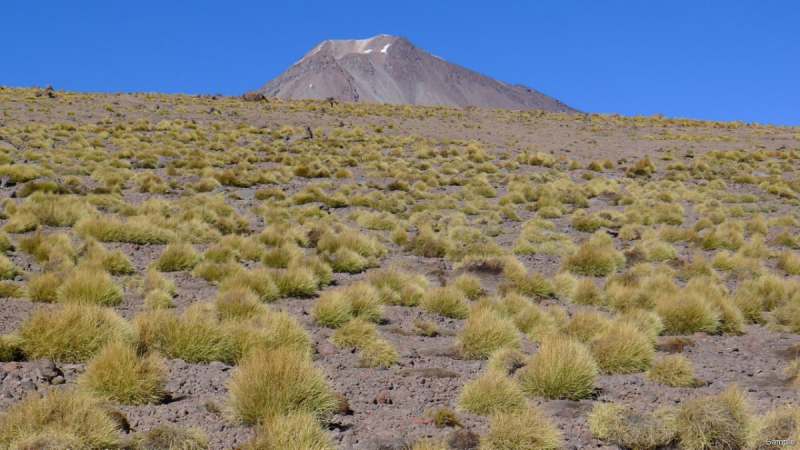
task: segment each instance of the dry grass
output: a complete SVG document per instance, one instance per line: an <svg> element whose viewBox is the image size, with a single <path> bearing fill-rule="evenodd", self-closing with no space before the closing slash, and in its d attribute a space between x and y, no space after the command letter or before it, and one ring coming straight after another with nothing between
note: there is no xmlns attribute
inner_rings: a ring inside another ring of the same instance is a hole
<svg viewBox="0 0 800 450"><path fill-rule="evenodd" d="M652 367L645 373L645 378L651 381L664 384L671 387L693 387L697 385L698 381L695 377L691 362L685 356L678 354L674 354L665 356L653 363Z"/></svg>
<svg viewBox="0 0 800 450"><path fill-rule="evenodd" d="M220 361L228 363L233 362L236 355L236 341L230 330L218 323L215 311L210 311L201 304L186 310L183 314L179 315L171 311L158 310L137 315L133 320L133 324L137 331L140 346L151 351L156 351L171 359L176 358L183 359L188 362L205 362Z"/></svg>
<svg viewBox="0 0 800 450"><path fill-rule="evenodd" d="M652 362L654 351L653 344L650 338L635 325L624 321L615 321L607 330L593 339L589 344L589 349L594 358L601 373L606 374L623 374L641 372L647 369Z"/></svg>
<svg viewBox="0 0 800 450"><path fill-rule="evenodd" d="M337 448L330 436L320 425L319 420L314 414L298 411L282 415L266 417L261 426L256 428L256 433L253 439L236 448L240 450L282 450L286 449L307 450L333 450Z"/></svg>
<svg viewBox="0 0 800 450"><path fill-rule="evenodd" d="M165 396L164 386L166 382L166 372L159 358L155 355L139 356L131 345L116 341L109 343L94 356L87 364L84 372L79 380L82 389L94 396L116 404L139 405L149 403L159 403Z"/></svg>
<svg viewBox="0 0 800 450"><path fill-rule="evenodd" d="M387 341L379 338L365 341L360 348L360 364L365 367L373 368L378 367L390 367L397 363L399 356L398 351Z"/></svg>
<svg viewBox="0 0 800 450"><path fill-rule="evenodd" d="M663 320L665 332L673 334L691 334L695 332L716 333L720 325L721 314L707 299L693 292L684 292L676 296L662 295L657 301L656 310Z"/></svg>
<svg viewBox="0 0 800 450"><path fill-rule="evenodd" d="M452 286L446 287L434 287L428 290L423 296L420 305L427 312L440 314L445 317L460 319L466 318L469 314L469 306L467 298L462 291Z"/></svg>
<svg viewBox="0 0 800 450"><path fill-rule="evenodd" d="M633 450L650 450L670 445L674 442L677 434L677 426L674 410L664 409L654 413L646 413L634 411L630 407L616 403L597 403L589 415L588 421L591 432L597 437L609 443Z"/></svg>
<svg viewBox="0 0 800 450"><path fill-rule="evenodd" d="M204 431L200 428L169 424L162 424L156 426L146 433L138 433L133 435L129 440L127 444L133 450L207 450L209 446L207 437Z"/></svg>
<svg viewBox="0 0 800 450"><path fill-rule="evenodd" d="M57 289L57 297L59 301L66 303L99 305L100 306L115 306L121 303L123 298L123 290L111 277L108 273L102 270L99 271L91 267L84 267L76 269L67 275L64 280Z"/></svg>
<svg viewBox="0 0 800 450"><path fill-rule="evenodd" d="M540 396L550 399L566 398L571 399L579 399L589 397L594 391L595 377L598 372L597 366L590 353L586 347L573 339L555 334L551 334L542 339L538 352L531 357L526 366L517 372L517 377L523 390L530 396Z"/></svg>
<svg viewBox="0 0 800 450"><path fill-rule="evenodd" d="M39 309L18 328L19 347L28 359L48 358L67 363L80 363L89 359L108 343L116 341L133 342L134 334L130 325L113 310L93 305L67 305L55 310Z"/></svg>
<svg viewBox="0 0 800 450"><path fill-rule="evenodd" d="M678 426L677 430L680 443L683 448L701 449L710 448L744 448L746 444L751 425L748 414L749 404L745 394L734 387L730 387L716 396L695 398L684 401L679 408L677 419Z"/></svg>
<svg viewBox="0 0 800 450"><path fill-rule="evenodd" d="M378 334L376 325L359 318L354 318L349 320L331 334L331 340L337 347L342 348L353 346L357 348L363 348L368 342L377 338Z"/></svg>
<svg viewBox="0 0 800 450"><path fill-rule="evenodd" d="M519 347L521 342L518 329L512 320L501 317L489 308L473 308L463 329L459 332L456 343L460 356L466 359L486 359L497 349L509 347L513 348Z"/></svg>
<svg viewBox="0 0 800 450"><path fill-rule="evenodd" d="M776 447L773 445L769 445L766 440L777 441L782 444L784 440L788 446L792 439L795 443L800 441L800 408L794 405L784 405L779 407L756 419L750 436L748 448L755 450L765 450Z"/></svg>
<svg viewBox="0 0 800 450"><path fill-rule="evenodd" d="M556 450L562 448L561 434L549 418L533 406L513 412L503 412L494 414L490 421L490 430L481 437L479 450Z"/></svg>
<svg viewBox="0 0 800 450"><path fill-rule="evenodd" d="M336 406L336 401L325 373L311 363L303 353L288 349L277 349L268 351L255 351L243 359L232 375L228 384L230 412L237 421L250 425L289 414L296 413L307 413L318 420L326 418L333 412Z"/></svg>
<svg viewBox="0 0 800 450"><path fill-rule="evenodd" d="M39 393L31 393L10 408L0 421L0 447L10 449L60 448L83 449L119 448L123 441L123 437L117 423L106 411L102 403L86 394L69 390L49 389L43 396Z"/></svg>
<svg viewBox="0 0 800 450"><path fill-rule="evenodd" d="M487 415L497 412L512 412L523 408L526 403L523 392L517 383L505 374L497 371L490 371L467 383L462 388L457 401L459 411L476 414Z"/></svg>
<svg viewBox="0 0 800 450"><path fill-rule="evenodd" d="M615 250L610 240L606 237L595 235L589 240L583 243L574 254L564 258L562 268L577 275L588 276L607 276L620 268L624 267L625 259L620 253Z"/></svg>
<svg viewBox="0 0 800 450"><path fill-rule="evenodd" d="M166 272L171 272L187 270L192 270L200 261L200 255L190 243L169 243L164 249L159 257L155 262L155 266L159 271Z"/></svg>

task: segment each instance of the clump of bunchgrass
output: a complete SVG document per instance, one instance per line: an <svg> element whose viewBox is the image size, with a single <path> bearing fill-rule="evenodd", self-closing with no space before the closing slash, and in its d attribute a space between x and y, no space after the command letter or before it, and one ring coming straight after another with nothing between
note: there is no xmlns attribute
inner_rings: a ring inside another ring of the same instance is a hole
<svg viewBox="0 0 800 450"><path fill-rule="evenodd" d="M230 412L236 420L246 424L256 424L262 421L294 413L307 413L318 420L327 418L336 408L336 400L324 371L318 368L302 353L289 349L282 348L267 351L256 350L244 358L232 375L228 384Z"/></svg>
<svg viewBox="0 0 800 450"><path fill-rule="evenodd" d="M615 321L606 331L591 340L589 348L601 373L608 374L623 374L641 372L647 369L652 362L654 351L653 344L650 338L635 325L625 321Z"/></svg>
<svg viewBox="0 0 800 450"><path fill-rule="evenodd" d="M466 359L487 359L491 353L498 349L508 347L519 347L521 342L518 329L512 320L501 317L489 308L473 308L463 329L459 332L456 345L460 355Z"/></svg>
<svg viewBox="0 0 800 450"><path fill-rule="evenodd" d="M638 412L625 405L617 403L597 403L588 417L589 426L593 435L602 440L626 448L638 450L654 449L674 443L677 433L677 424L675 418L675 411L667 408L652 413Z"/></svg>
<svg viewBox="0 0 800 450"><path fill-rule="evenodd" d="M695 398L684 401L679 408L677 418L677 432L682 448L745 448L750 428L750 421L748 413L749 403L744 393L735 387L730 387L716 396Z"/></svg>
<svg viewBox="0 0 800 450"><path fill-rule="evenodd" d="M0 447L9 449L58 448L90 449L111 448L119 448L123 441L123 436L118 423L107 411L106 407L98 400L84 393L68 390L50 389L43 395L38 392L29 393L22 401L12 405L0 422Z"/></svg>
<svg viewBox="0 0 800 450"><path fill-rule="evenodd" d="M54 310L40 309L20 325L17 334L19 338L18 345L28 359L48 358L67 363L76 363L83 362L90 358L108 343L114 341L133 342L134 335L130 325L113 310L93 305L70 304Z"/></svg>
<svg viewBox="0 0 800 450"><path fill-rule="evenodd" d="M464 319L469 315L469 307L467 298L462 291L452 286L445 287L435 287L428 290L423 296L420 305L426 312L437 313L449 318Z"/></svg>
<svg viewBox="0 0 800 450"><path fill-rule="evenodd" d="M532 406L512 412L502 412L494 414L490 420L490 430L480 438L480 450L506 450L510 449L525 450L556 450L562 448L561 434L550 418Z"/></svg>
<svg viewBox="0 0 800 450"><path fill-rule="evenodd" d="M692 387L697 385L698 380L695 378L691 362L684 356L680 354L667 355L653 363L652 367L645 373L645 378L651 381L661 383L673 387Z"/></svg>
<svg viewBox="0 0 800 450"><path fill-rule="evenodd" d="M122 342L116 341L109 343L94 356L87 364L84 372L79 379L80 386L92 395L118 404L137 405L160 402L165 396L164 385L166 381L166 374L161 362L157 356L151 355L142 356L138 355L134 347Z"/></svg>
<svg viewBox="0 0 800 450"><path fill-rule="evenodd" d="M284 414L265 417L260 426L255 428L255 436L249 441L237 447L238 450L281 450L286 449L309 450L333 450L337 448L328 432L322 428L318 417L309 412L297 411Z"/></svg>
<svg viewBox="0 0 800 450"><path fill-rule="evenodd" d="M219 361L232 364L236 355L236 341L230 331L216 320L216 312L202 304L197 304L179 315L172 311L157 310L139 314L133 319L133 324L137 331L140 346L151 351L156 351L169 358L179 358L191 363Z"/></svg>
<svg viewBox="0 0 800 450"><path fill-rule="evenodd" d="M164 249L155 263L155 267L162 272L171 272L187 270L192 270L200 261L200 255L191 244L183 242L168 244Z"/></svg>
<svg viewBox="0 0 800 450"><path fill-rule="evenodd" d="M171 424L161 424L144 433L136 433L129 440L129 445L132 450L153 450L157 449L172 450L208 450L208 445L206 433L202 429L195 427L189 427Z"/></svg>
<svg viewBox="0 0 800 450"><path fill-rule="evenodd" d="M386 304L406 306L414 306L418 305L424 293L429 286L428 280L422 275L409 273L395 266L384 268L369 272L366 277L366 281L376 287L379 291L382 302Z"/></svg>
<svg viewBox="0 0 800 450"><path fill-rule="evenodd" d="M613 243L609 237L603 233L601 234L596 234L590 239L583 243L575 253L564 258L563 265L564 269L577 275L588 276L605 276L609 275L618 269L624 267L625 259L623 255L614 249Z"/></svg>
<svg viewBox="0 0 800 450"><path fill-rule="evenodd" d="M106 271L89 266L77 268L68 274L57 289L57 297L59 301L66 303L92 304L103 306L115 306L122 302L123 296L122 288L115 282Z"/></svg>
<svg viewBox="0 0 800 450"><path fill-rule="evenodd" d="M397 363L399 355L396 349L386 340L378 338L366 341L360 348L360 363L366 367L389 367Z"/></svg>
<svg viewBox="0 0 800 450"><path fill-rule="evenodd" d="M459 411L477 414L486 415L498 412L510 412L518 410L524 407L526 403L523 393L518 384L505 374L497 371L489 371L475 379L466 383L462 388L457 402Z"/></svg>
<svg viewBox="0 0 800 450"><path fill-rule="evenodd" d="M574 399L586 398L594 392L595 376L599 370L588 349L582 344L568 337L555 334L551 334L544 337L541 341L538 352L531 357L526 366L517 372L518 379L523 390L530 396L540 396L551 399L561 398Z"/></svg>

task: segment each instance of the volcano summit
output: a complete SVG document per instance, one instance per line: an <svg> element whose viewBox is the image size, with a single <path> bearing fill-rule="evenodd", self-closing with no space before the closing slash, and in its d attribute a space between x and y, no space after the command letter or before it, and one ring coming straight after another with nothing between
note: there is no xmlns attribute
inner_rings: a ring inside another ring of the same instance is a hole
<svg viewBox="0 0 800 450"><path fill-rule="evenodd" d="M361 40L328 40L319 44L279 76L258 89L267 97L292 98L335 98L342 101L362 101L378 103L436 105L463 107L468 105L493 109L530 110L537 109L560 112L579 112L559 101L525 86L505 83L446 61L414 45L404 37L381 35Z"/></svg>

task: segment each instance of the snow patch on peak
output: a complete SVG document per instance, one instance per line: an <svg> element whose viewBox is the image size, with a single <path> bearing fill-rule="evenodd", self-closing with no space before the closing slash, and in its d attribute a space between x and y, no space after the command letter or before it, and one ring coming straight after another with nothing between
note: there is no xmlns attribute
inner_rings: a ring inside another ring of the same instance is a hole
<svg viewBox="0 0 800 450"><path fill-rule="evenodd" d="M387 54L387 52L388 48L393 44L389 43L385 45L381 51L382 54Z"/></svg>
<svg viewBox="0 0 800 450"><path fill-rule="evenodd" d="M363 52L365 54L370 54L372 51L372 49L368 49Z"/></svg>

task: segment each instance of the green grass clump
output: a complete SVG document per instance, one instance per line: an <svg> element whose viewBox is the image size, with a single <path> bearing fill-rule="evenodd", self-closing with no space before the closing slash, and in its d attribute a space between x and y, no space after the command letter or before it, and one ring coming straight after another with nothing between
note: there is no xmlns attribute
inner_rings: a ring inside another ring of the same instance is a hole
<svg viewBox="0 0 800 450"><path fill-rule="evenodd" d="M119 448L123 442L123 437L117 421L113 419L101 402L84 393L68 390L50 389L43 395L37 392L30 393L20 402L13 405L0 421L0 449L80 449L84 450L108 448Z"/></svg>
<svg viewBox="0 0 800 450"><path fill-rule="evenodd" d="M745 448L751 424L748 412L749 406L745 394L734 387L730 387L716 396L695 398L684 401L679 408L677 417L678 429L678 438L682 448L701 449L728 448L732 449Z"/></svg>
<svg viewBox="0 0 800 450"><path fill-rule="evenodd" d="M113 275L127 275L133 273L133 267L129 258L119 248L112 251L106 250L103 246L90 237L86 239L82 247L81 253L82 259L81 263L89 265L102 267L106 271Z"/></svg>
<svg viewBox="0 0 800 450"><path fill-rule="evenodd" d="M360 348L360 362L363 366L372 368L377 367L389 367L396 364L399 356L397 350L386 340L378 338L366 341Z"/></svg>
<svg viewBox="0 0 800 450"><path fill-rule="evenodd" d="M324 326L331 328L338 328L344 324L352 318L352 305L349 300L342 295L339 291L329 291L321 294L312 307L311 313L315 320Z"/></svg>
<svg viewBox="0 0 800 450"><path fill-rule="evenodd" d="M512 412L502 412L494 414L490 420L490 430L481 437L479 449L484 450L556 450L562 448L561 434L550 418L533 406Z"/></svg>
<svg viewBox="0 0 800 450"><path fill-rule="evenodd" d="M307 450L333 450L337 448L327 431L322 428L318 418L313 414L306 412L292 412L287 414L266 418L261 425L255 429L255 435L253 439L236 448L240 450L282 450L286 449Z"/></svg>
<svg viewBox="0 0 800 450"><path fill-rule="evenodd" d="M423 296L420 305L426 312L437 313L449 318L464 319L469 315L469 306L467 298L462 291L451 285L446 287L434 287L428 290Z"/></svg>
<svg viewBox="0 0 800 450"><path fill-rule="evenodd" d="M58 301L58 290L63 280L63 275L59 273L49 272L38 274L33 274L28 277L28 296L32 302L52 303Z"/></svg>
<svg viewBox="0 0 800 450"><path fill-rule="evenodd" d="M366 276L366 281L378 289L382 303L387 304L405 306L417 306L421 300L425 291L429 288L428 280L422 275L409 273L395 266L389 267L371 271Z"/></svg>
<svg viewBox="0 0 800 450"><path fill-rule="evenodd" d="M273 418L293 413L308 413L318 420L327 418L336 408L336 400L324 371L314 366L303 353L284 348L266 351L258 350L245 357L233 373L228 384L229 398L229 406L234 418L243 423L252 425Z"/></svg>
<svg viewBox="0 0 800 450"><path fill-rule="evenodd" d="M684 356L680 354L667 355L653 363L652 367L645 373L645 378L651 381L664 384L673 387L692 387L697 384L697 380L694 375L691 362Z"/></svg>
<svg viewBox="0 0 800 450"><path fill-rule="evenodd" d="M457 401L459 411L476 414L487 415L499 412L512 412L523 408L526 404L523 392L517 383L506 375L498 371L490 371L467 383L462 388Z"/></svg>
<svg viewBox="0 0 800 450"><path fill-rule="evenodd" d="M456 345L461 356L466 359L487 359L491 353L498 349L508 347L514 348L520 346L521 341L517 327L511 319L501 317L489 308L474 308L463 329L459 332Z"/></svg>
<svg viewBox="0 0 800 450"><path fill-rule="evenodd" d="M488 359L486 369L489 371L495 371L503 374L510 375L514 374L519 369L525 366L525 363L527 359L526 355L516 348L506 347L497 350L492 353Z"/></svg>
<svg viewBox="0 0 800 450"><path fill-rule="evenodd" d="M273 279L278 290L280 297L284 298L291 297L311 297L315 295L320 284L319 280L312 269L303 266L299 264L291 264L286 269L275 274Z"/></svg>
<svg viewBox="0 0 800 450"><path fill-rule="evenodd" d="M606 374L623 374L641 372L645 370L651 365L654 353L653 343L650 338L635 325L625 321L615 321L606 331L589 342L589 349L593 356L601 373Z"/></svg>
<svg viewBox="0 0 800 450"><path fill-rule="evenodd" d="M0 362L8 362L18 360L24 357L20 348L20 341L18 335L12 333L10 334L0 335Z"/></svg>
<svg viewBox="0 0 800 450"><path fill-rule="evenodd" d="M191 363L219 361L232 364L236 355L236 342L230 331L216 320L216 315L202 304L198 304L178 315L172 311L164 310L157 310L139 314L133 319L133 324L138 334L139 346L148 350L158 352L171 359L179 358Z"/></svg>
<svg viewBox="0 0 800 450"><path fill-rule="evenodd" d="M241 287L222 290L218 290L214 303L218 317L222 320L245 320L256 316L262 313L265 307L259 300L255 293L248 289Z"/></svg>
<svg viewBox="0 0 800 450"><path fill-rule="evenodd" d="M660 448L674 443L677 433L677 426L674 410L665 409L652 413L644 413L635 411L629 407L618 403L598 403L592 410L588 418L590 430L594 436L609 443L634 450L643 450Z"/></svg>
<svg viewBox="0 0 800 450"><path fill-rule="evenodd" d="M140 356L132 345L117 341L109 343L94 356L87 364L84 372L79 379L79 383L84 390L94 396L116 404L137 405L152 403L159 403L165 396L164 385L166 381L166 373L159 358L154 355Z"/></svg>
<svg viewBox="0 0 800 450"><path fill-rule="evenodd" d="M239 319L225 321L220 324L222 328L232 335L235 345L234 360L243 357L258 349L267 350L279 348L288 348L309 355L313 352L312 342L309 334L296 318L284 311L277 311L267 308L260 308L259 313L248 319L244 320Z"/></svg>
<svg viewBox="0 0 800 450"><path fill-rule="evenodd" d="M602 236L595 235L581 245L575 253L564 258L562 268L577 275L588 276L607 276L614 272L618 269L624 267L625 259L623 255L615 250L612 242L608 236L603 234Z"/></svg>
<svg viewBox="0 0 800 450"><path fill-rule="evenodd" d="M114 341L133 342L134 334L130 325L113 310L93 305L70 304L54 310L40 309L20 325L18 332L20 349L29 360L47 358L67 363L80 363L89 359L108 343Z"/></svg>
<svg viewBox="0 0 800 450"><path fill-rule="evenodd" d="M551 399L565 398L576 400L590 396L594 391L595 377L598 371L597 365L586 347L573 339L553 334L543 338L538 352L529 359L528 364L517 373L518 379L524 392L530 396L540 396Z"/></svg>
<svg viewBox="0 0 800 450"><path fill-rule="evenodd" d="M191 244L182 242L168 244L164 249L155 263L155 267L160 271L165 272L171 272L187 270L192 270L200 261L200 256Z"/></svg>
<svg viewBox="0 0 800 450"><path fill-rule="evenodd" d="M562 332L582 343L586 344L594 338L606 332L611 327L611 321L601 312L591 309L582 309L573 313L570 319L561 329Z"/></svg>
<svg viewBox="0 0 800 450"><path fill-rule="evenodd" d="M105 217L89 217L82 219L76 223L74 229L82 237L90 236L102 242L123 242L137 244L166 244L175 238L173 233L154 224L151 219L145 216L134 216L123 222L115 218Z"/></svg>
<svg viewBox="0 0 800 450"><path fill-rule="evenodd" d="M12 262L8 258L3 255L0 255L0 280L6 280L13 279L17 273L17 271Z"/></svg>
<svg viewBox="0 0 800 450"><path fill-rule="evenodd" d="M747 448L755 450L767 450L774 447L766 443L766 436L775 436L769 439L777 439L791 441L800 442L800 408L794 405L784 405L774 409L765 415L756 420L750 437L749 444Z"/></svg>
<svg viewBox="0 0 800 450"><path fill-rule="evenodd" d="M170 450L207 450L209 446L207 441L207 437L204 431L196 427L188 427L171 424L161 424L156 426L146 433L136 433L129 440L128 444L132 450L153 450L157 449Z"/></svg>
<svg viewBox="0 0 800 450"><path fill-rule="evenodd" d="M656 302L656 311L662 319L664 324L666 333L675 334L691 334L695 332L703 332L711 334L717 332L720 324L721 314L707 299L694 292L686 291L675 295L661 295Z"/></svg>
<svg viewBox="0 0 800 450"><path fill-rule="evenodd" d="M453 283L454 286L463 292L466 297L471 300L475 300L486 292L482 289L480 280L477 276L468 273L464 273L457 278Z"/></svg>
<svg viewBox="0 0 800 450"><path fill-rule="evenodd" d="M375 324L366 321L360 318L354 318L349 320L343 325L334 331L331 336L331 340L337 347L342 348L353 346L361 349L368 341L378 338L378 332Z"/></svg>
<svg viewBox="0 0 800 450"><path fill-rule="evenodd" d="M248 289L257 295L261 302L271 303L279 299L280 293L272 275L269 271L262 268L258 268L247 271L235 271L232 275L225 278L220 282L219 289L223 291L241 287Z"/></svg>
<svg viewBox="0 0 800 450"><path fill-rule="evenodd" d="M122 289L111 277L107 272L86 266L77 268L66 276L64 280L57 289L57 297L59 301L66 303L90 304L102 306L115 306L121 303L123 299L123 293Z"/></svg>

